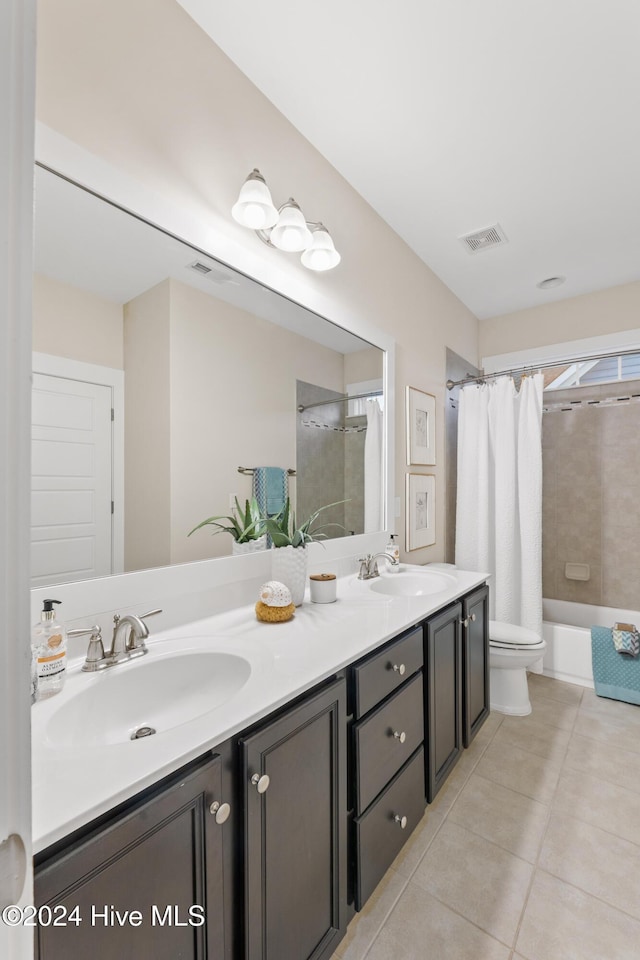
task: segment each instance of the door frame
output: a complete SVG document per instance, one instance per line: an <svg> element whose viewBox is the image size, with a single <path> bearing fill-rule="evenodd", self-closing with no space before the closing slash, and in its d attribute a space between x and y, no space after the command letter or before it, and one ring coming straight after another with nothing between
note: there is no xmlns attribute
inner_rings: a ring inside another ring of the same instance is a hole
<svg viewBox="0 0 640 960"><path fill-rule="evenodd" d="M37 352L32 353L32 372L76 381L89 383L110 388L113 413L112 424L112 496L114 504L112 518L112 574L124 573L124 379L124 370Z"/></svg>
<svg viewBox="0 0 640 960"><path fill-rule="evenodd" d="M0 723L4 734L0 739L0 908L10 902L27 905L34 895L31 850L30 692L29 595L30 406L31 402L30 378L33 214L33 166L34 156L36 0L6 0L0 6L0 126L4 132L0 142L0 369L0 526L0 607L3 611L3 629L0 635ZM33 955L32 929L0 923L0 955L9 960L26 960Z"/></svg>

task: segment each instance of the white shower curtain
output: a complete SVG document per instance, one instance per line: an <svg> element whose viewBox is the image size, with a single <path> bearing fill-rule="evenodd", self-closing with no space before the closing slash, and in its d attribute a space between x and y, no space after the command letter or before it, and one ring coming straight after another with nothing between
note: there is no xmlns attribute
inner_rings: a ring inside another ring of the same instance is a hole
<svg viewBox="0 0 640 960"><path fill-rule="evenodd" d="M519 393L510 377L502 377L487 385L468 385L461 390L459 403L456 538L456 564L463 569L486 571L491 574L491 618L499 621L521 625L542 636L542 447L541 440L543 376L539 374L523 379Z"/></svg>
<svg viewBox="0 0 640 960"><path fill-rule="evenodd" d="M370 399L365 402L367 422L364 455L364 533L384 531L383 486L382 466L383 462L383 414L377 399Z"/></svg>

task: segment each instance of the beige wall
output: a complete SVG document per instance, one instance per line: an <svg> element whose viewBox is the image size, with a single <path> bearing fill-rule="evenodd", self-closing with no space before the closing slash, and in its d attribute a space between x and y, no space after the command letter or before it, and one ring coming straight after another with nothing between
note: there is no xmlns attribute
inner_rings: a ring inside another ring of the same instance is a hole
<svg viewBox="0 0 640 960"><path fill-rule="evenodd" d="M205 517L228 513L230 494L242 500L251 494L251 477L238 474L237 466L273 465L287 468L296 466L296 379L303 379L342 393L343 387L343 355L216 299L200 291L171 280L171 395L170 418L171 452L171 561L178 562L230 554L231 540L227 533L212 537L206 529L187 539L188 532Z"/></svg>
<svg viewBox="0 0 640 960"><path fill-rule="evenodd" d="M640 327L640 282L635 282L485 320L480 321L480 356L484 357L628 330Z"/></svg>
<svg viewBox="0 0 640 960"><path fill-rule="evenodd" d="M383 356L378 349L372 347L346 354L344 360L344 374L345 384L354 383L377 379L383 377Z"/></svg>
<svg viewBox="0 0 640 960"><path fill-rule="evenodd" d="M33 351L119 369L123 369L123 313L122 306L102 299L95 295L41 274L35 274L33 289Z"/></svg>
<svg viewBox="0 0 640 960"><path fill-rule="evenodd" d="M124 306L125 395L125 571L134 570L163 565L171 562L170 437L169 431L170 405L170 281L166 280Z"/></svg>
<svg viewBox="0 0 640 960"><path fill-rule="evenodd" d="M408 383L436 395L438 403L437 467L423 472L436 472L438 487L437 545L411 554L411 559L420 562L444 558L444 450L445 350L448 346L475 364L478 357L478 323L474 316L323 158L223 54L173 0L42 0L39 11L37 118L177 206L194 223L208 225L209 250L336 321L372 324L396 338L396 493L403 497L405 472L404 427L404 388ZM339 268L327 275L313 275L301 267L298 259L267 248L230 218L229 211L245 176L257 164L262 170L278 203L293 194L311 218L321 218L330 228L343 258ZM390 521L395 530L404 534L404 517Z"/></svg>

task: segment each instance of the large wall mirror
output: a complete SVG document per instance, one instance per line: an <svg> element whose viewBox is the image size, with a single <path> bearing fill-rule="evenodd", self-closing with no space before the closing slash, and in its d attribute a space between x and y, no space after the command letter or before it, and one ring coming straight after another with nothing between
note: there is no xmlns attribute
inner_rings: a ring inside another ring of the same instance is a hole
<svg viewBox="0 0 640 960"><path fill-rule="evenodd" d="M384 405L383 351L51 171L38 167L36 171L34 312L32 579L34 587L232 554L233 539L227 532L211 537L211 527L187 535L206 516L231 514L235 496L242 502L256 490L274 505L279 477L281 495L288 493L302 518L328 502L345 501L326 515L331 537L384 530L381 409Z"/></svg>

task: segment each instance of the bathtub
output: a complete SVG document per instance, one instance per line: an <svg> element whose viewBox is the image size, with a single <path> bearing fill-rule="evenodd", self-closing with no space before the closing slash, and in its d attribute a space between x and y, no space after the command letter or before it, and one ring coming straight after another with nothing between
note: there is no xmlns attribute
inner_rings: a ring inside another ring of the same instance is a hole
<svg viewBox="0 0 640 960"><path fill-rule="evenodd" d="M543 599L543 633L547 646L542 663L542 672L547 676L593 688L593 677L591 660L591 643L590 626L595 625L610 627L617 621L640 625L640 612L634 611L603 607L568 601Z"/></svg>

